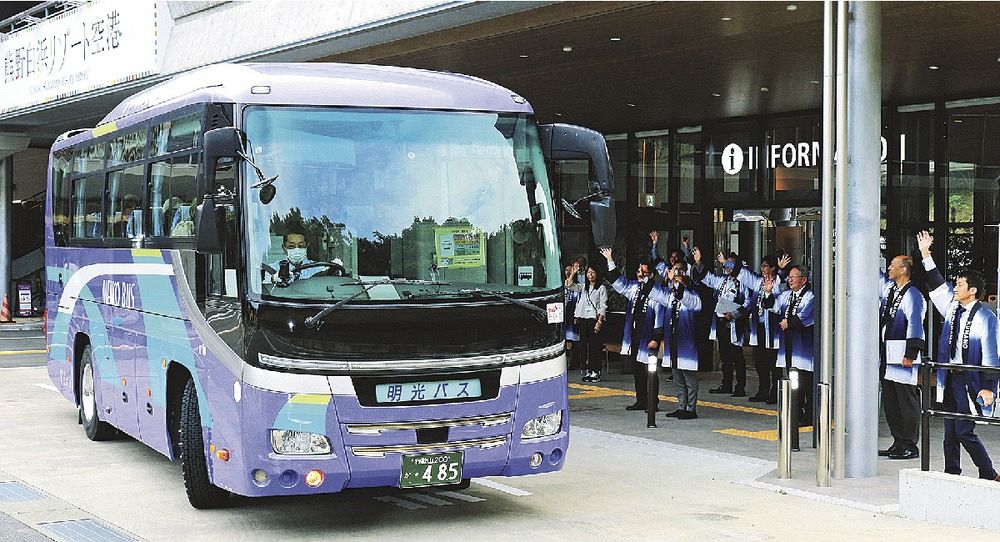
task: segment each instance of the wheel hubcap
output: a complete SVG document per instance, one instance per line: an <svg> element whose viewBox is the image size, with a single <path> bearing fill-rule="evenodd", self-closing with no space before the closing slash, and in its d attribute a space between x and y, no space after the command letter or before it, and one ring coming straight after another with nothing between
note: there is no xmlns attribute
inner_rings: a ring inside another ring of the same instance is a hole
<svg viewBox="0 0 1000 542"><path fill-rule="evenodd" d="M94 383L92 367L89 363L84 368L81 385L83 414L86 421L89 422L93 420L96 413L96 401L94 389Z"/></svg>

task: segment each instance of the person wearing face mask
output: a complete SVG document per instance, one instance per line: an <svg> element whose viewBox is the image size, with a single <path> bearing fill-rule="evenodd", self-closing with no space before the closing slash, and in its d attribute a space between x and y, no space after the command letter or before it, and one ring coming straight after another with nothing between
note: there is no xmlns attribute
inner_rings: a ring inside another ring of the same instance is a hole
<svg viewBox="0 0 1000 542"><path fill-rule="evenodd" d="M699 248L694 249L695 270L691 273L695 283L700 284L715 291L717 305L716 314L711 323L710 339L717 341L722 365L722 381L720 386L708 391L714 394L732 394L732 397L746 397L746 362L743 350L748 338L750 321L749 316L752 312L753 293L746 282L739 280L739 274L742 266L738 257L733 253L727 258L720 257L723 267L723 274L718 275L706 269L702 264L702 255ZM733 381L735 375L735 388Z"/></svg>
<svg viewBox="0 0 1000 542"><path fill-rule="evenodd" d="M628 300L626 312L621 353L625 360L632 360L636 398L635 403L625 408L631 411L645 411L647 407L648 388L647 383L648 363L657 364L656 355L663 337L664 307L651 299L649 295L655 283L650 263L643 262L638 265L635 280L627 280L617 269L613 257L612 248L602 248L600 252L607 260L609 273L608 278L614 289ZM658 379L654 377L655 394L658 398ZM658 405L653 404L653 411L657 410Z"/></svg>
<svg viewBox="0 0 1000 542"><path fill-rule="evenodd" d="M664 307L664 317L663 334L665 343L663 367L672 367L675 380L678 387L678 408L665 417L687 420L699 418L696 411L698 392L698 383L697 372L699 364L699 350L697 336L697 314L701 311L702 301L695 289L689 276L686 261L678 260L668 269L666 281L662 284L655 284L649 296L652 300Z"/></svg>
<svg viewBox="0 0 1000 542"><path fill-rule="evenodd" d="M322 266L305 269L300 268L314 262L307 257L307 243L305 234L298 231L292 231L285 234L282 246L286 253L289 273L289 277L280 277L282 262L276 262L270 266L277 271L270 276L273 283L291 283L297 280L309 278L327 270Z"/></svg>
<svg viewBox="0 0 1000 542"><path fill-rule="evenodd" d="M600 281L599 272L595 265L591 264L586 267L586 284L579 284L571 280L567 280L566 287L581 294L574 311L574 321L580 333L581 354L586 353L586 359L585 364L586 374L581 380L585 382L601 382L601 352L602 342L599 337L606 318L607 306L607 289Z"/></svg>
<svg viewBox="0 0 1000 542"><path fill-rule="evenodd" d="M954 364L996 366L998 362L998 339L1000 335L1000 322L990 308L978 300L985 292L985 280L977 270L966 270L959 273L953 286L947 282L929 252L934 238L925 230L916 235L927 276L927 284L932 303L944 318L938 345L939 361ZM997 378L990 373L960 372L937 369L937 401L942 402L946 412L991 416L997 392ZM961 475L961 447L970 455L981 479L1000 481L987 450L974 431L976 421L947 418L944 422L944 460L946 473Z"/></svg>

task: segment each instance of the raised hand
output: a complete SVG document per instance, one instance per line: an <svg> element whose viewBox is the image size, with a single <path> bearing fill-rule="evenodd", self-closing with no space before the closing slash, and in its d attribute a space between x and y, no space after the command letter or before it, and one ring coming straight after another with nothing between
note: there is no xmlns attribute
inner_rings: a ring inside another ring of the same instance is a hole
<svg viewBox="0 0 1000 542"><path fill-rule="evenodd" d="M933 243L933 237L925 230L918 233L916 237L917 238L918 246L922 256L925 258L931 256L930 249Z"/></svg>
<svg viewBox="0 0 1000 542"><path fill-rule="evenodd" d="M605 247L600 249L600 253L606 258L608 262L612 262L613 260L613 252L611 247Z"/></svg>
<svg viewBox="0 0 1000 542"><path fill-rule="evenodd" d="M694 259L696 265L700 265L701 264L702 256L701 251L699 247L695 247L693 250L692 255Z"/></svg>
<svg viewBox="0 0 1000 542"><path fill-rule="evenodd" d="M779 268L784 269L790 264L792 260L790 256L786 253L781 256L778 260L778 264Z"/></svg>
<svg viewBox="0 0 1000 542"><path fill-rule="evenodd" d="M683 236L681 240L681 244L682 248L686 249L688 247L689 241L688 237L687 236Z"/></svg>
<svg viewBox="0 0 1000 542"><path fill-rule="evenodd" d="M765 276L763 279L763 287L764 291L768 294L772 293L774 285L774 278L770 276Z"/></svg>
<svg viewBox="0 0 1000 542"><path fill-rule="evenodd" d="M720 251L717 255L716 261L720 264L725 264L726 260L726 257L722 251Z"/></svg>
<svg viewBox="0 0 1000 542"><path fill-rule="evenodd" d="M669 267L667 270L667 281L673 281L676 274L675 269L674 271L673 267Z"/></svg>
<svg viewBox="0 0 1000 542"><path fill-rule="evenodd" d="M658 231L655 230L651 230L649 234L651 240L654 244L658 242L659 235Z"/></svg>

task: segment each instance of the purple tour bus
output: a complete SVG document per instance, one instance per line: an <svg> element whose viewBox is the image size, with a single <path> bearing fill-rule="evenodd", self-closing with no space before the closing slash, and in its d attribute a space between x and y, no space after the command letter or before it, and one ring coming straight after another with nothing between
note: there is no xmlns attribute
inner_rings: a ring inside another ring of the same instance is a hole
<svg viewBox="0 0 1000 542"><path fill-rule="evenodd" d="M560 470L568 447L567 377L563 346L562 285L555 202L546 171L546 159L586 159L591 161L591 194L566 207L570 212L587 203L597 245L611 244L615 223L607 145L598 133L569 125L537 126L527 101L506 89L471 76L361 65L267 63L211 66L180 75L126 99L95 128L70 132L57 139L50 156L46 232L48 371L55 385L77 406L88 438L101 441L124 433L181 462L189 502L196 508L222 507L231 493L247 496L312 494L375 486L463 488L474 477L523 475Z"/></svg>

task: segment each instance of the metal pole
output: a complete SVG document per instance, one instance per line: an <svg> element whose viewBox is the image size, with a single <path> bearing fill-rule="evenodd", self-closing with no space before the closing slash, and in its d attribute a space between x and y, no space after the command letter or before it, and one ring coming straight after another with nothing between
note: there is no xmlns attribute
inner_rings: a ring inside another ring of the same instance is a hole
<svg viewBox="0 0 1000 542"><path fill-rule="evenodd" d="M12 228L11 224L13 183L13 156L8 156L0 160L0 303L6 300L13 316L14 301L10 295L12 256Z"/></svg>
<svg viewBox="0 0 1000 542"><path fill-rule="evenodd" d="M648 355L647 364L647 428L653 428L657 427L655 419L655 415L658 401L657 360L656 354Z"/></svg>
<svg viewBox="0 0 1000 542"><path fill-rule="evenodd" d="M846 330L847 317L846 304L846 291L847 267L843 260L843 240L846 235L846 210L847 160L846 155L848 139L847 124L846 26L847 22L846 1L842 0L837 4L836 91L836 152L838 157L836 167L835 198L836 202L835 213L836 238L831 240L842 248L836 252L834 288L835 329ZM846 362L847 332L837 333L834 345L834 371L836 382L834 404L835 408L834 429L835 479L845 479L846 419Z"/></svg>
<svg viewBox="0 0 1000 542"><path fill-rule="evenodd" d="M791 396L788 403L789 409L788 417L790 418L791 429L789 433L791 449L794 451L800 451L800 435L799 426L800 404L799 397L801 384L797 370L789 367L787 375L790 384ZM790 350L790 344L786 348Z"/></svg>
<svg viewBox="0 0 1000 542"><path fill-rule="evenodd" d="M818 375L820 384L819 421L814 433L817 438L817 484L822 487L830 486L830 455L831 417L821 415L824 411L829 414L830 388L833 365L834 340L833 331L834 267L833 263L834 219L834 165L833 161L834 143L834 90L835 82L833 41L834 27L833 0L824 0L824 22L823 45L824 52L822 162L822 201L821 220L822 234L820 325L820 371Z"/></svg>
<svg viewBox="0 0 1000 542"><path fill-rule="evenodd" d="M791 479L791 441L790 437L793 433L791 416L792 408L791 401L793 395L790 380L781 378L778 383L778 392L779 396L778 409L778 479Z"/></svg>
<svg viewBox="0 0 1000 542"><path fill-rule="evenodd" d="M849 399L846 404L845 475L854 478L877 477L878 416L878 366L872 360L879 347L878 330L872 323L878 321L880 237L880 203L881 69L881 4L876 2L851 2L848 38L848 93L849 141L843 156L848 163L846 201L847 222L839 253L845 257L837 266L854 279L850 285L850 295L846 297L847 325L838 328L838 334L850 337L845 353L847 366L845 385ZM847 286L846 279L838 288Z"/></svg>
<svg viewBox="0 0 1000 542"><path fill-rule="evenodd" d="M830 450L830 436L828 431L819 432L817 455L817 463L816 478L817 486L822 487L831 487ZM831 387L829 383L823 383L818 385L819 391L819 428L828 428L831 421L830 399Z"/></svg>

